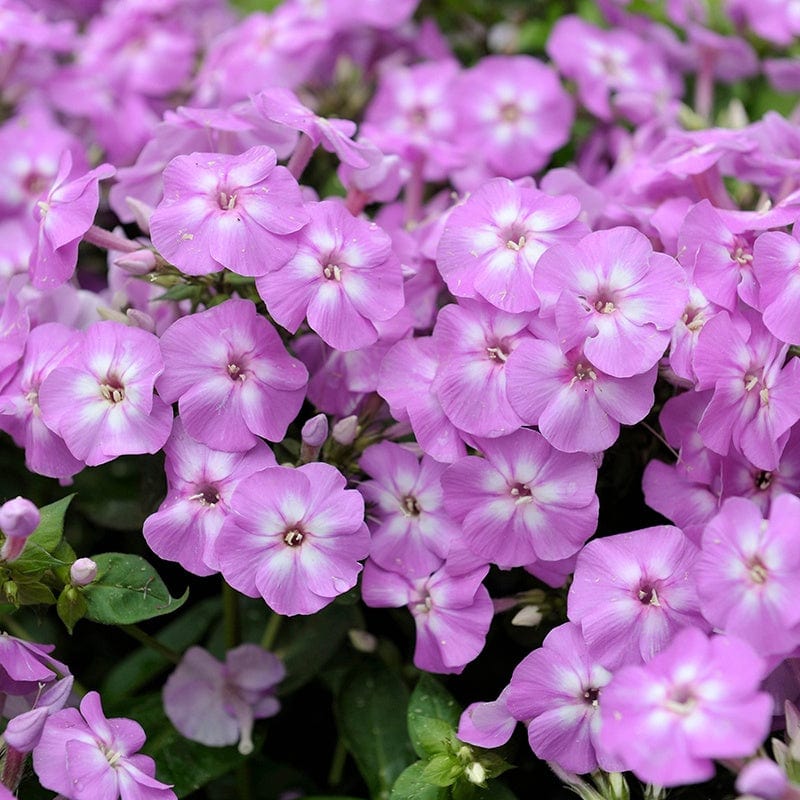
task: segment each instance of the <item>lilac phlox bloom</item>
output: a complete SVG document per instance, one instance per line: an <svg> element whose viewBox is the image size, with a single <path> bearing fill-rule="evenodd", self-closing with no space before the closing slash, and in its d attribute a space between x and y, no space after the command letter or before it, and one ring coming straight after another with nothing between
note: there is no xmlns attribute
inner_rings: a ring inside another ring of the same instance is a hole
<svg viewBox="0 0 800 800"><path fill-rule="evenodd" d="M26 694L36 689L39 683L49 683L56 680L59 676L65 676L69 674L68 666L48 655L55 649L53 645L43 645L31 643L2 632L0 636L0 693L18 695Z"/></svg>
<svg viewBox="0 0 800 800"><path fill-rule="evenodd" d="M437 265L451 292L459 297L482 297L499 309L510 312L533 311L539 307L539 298L534 290L532 280L536 263L548 247L559 242L576 242L589 231L583 224L576 221L580 208L578 200L572 196L552 197L532 187L518 185L505 178L496 178L484 184L449 214L437 251Z"/></svg>
<svg viewBox="0 0 800 800"><path fill-rule="evenodd" d="M0 561L10 562L16 560L24 550L27 538L36 530L41 520L41 515L37 506L30 500L21 496L17 496L0 505L0 530L5 538L0 553Z"/></svg>
<svg viewBox="0 0 800 800"><path fill-rule="evenodd" d="M646 372L658 362L669 342L671 329L684 312L688 298L684 272L674 259L662 253L654 253L648 238L630 226L590 233L576 245L558 244L546 251L539 260L534 276L534 287L539 294L544 314L554 316L559 336L566 350L582 345L586 356L594 366L615 377L628 377Z"/></svg>
<svg viewBox="0 0 800 800"><path fill-rule="evenodd" d="M523 421L510 404L507 395L506 362L513 351L524 339L532 337L528 327L531 320L528 315L504 313L482 301L464 299L457 305L448 305L440 310L432 336L438 359L438 367L432 388L448 419L460 430L476 436L497 437L512 433L523 425Z"/></svg>
<svg viewBox="0 0 800 800"><path fill-rule="evenodd" d="M726 455L732 443L753 465L765 470L775 470L787 438L783 436L800 417L800 361L794 358L784 364L789 346L778 341L765 329L758 314L752 313L745 318L750 324L750 334L745 336L726 312L721 312L704 325L695 349L694 362L698 390L713 389L713 395L697 429L706 445L719 454Z"/></svg>
<svg viewBox="0 0 800 800"><path fill-rule="evenodd" d="M600 737L600 710L604 688L611 679L611 674L590 655L583 640L580 627L570 622L556 627L547 635L541 648L535 650L516 667L507 690L506 705L515 719L526 722L530 747L537 756L573 773L588 773L600 767L608 771L618 771L621 767L620 761L607 753Z"/></svg>
<svg viewBox="0 0 800 800"><path fill-rule="evenodd" d="M19 302L11 292L6 295L0 314L0 391L7 384L19 367L19 361L24 351L30 328L29 312Z"/></svg>
<svg viewBox="0 0 800 800"><path fill-rule="evenodd" d="M366 448L359 462L360 468L372 479L361 483L358 488L367 502L374 504L369 514L373 521L370 526L372 538L370 556L379 566L414 577L427 576L439 567L447 556L453 540L461 536L459 527L444 510L441 478L446 466L425 455L420 460L405 447L386 441Z"/></svg>
<svg viewBox="0 0 800 800"><path fill-rule="evenodd" d="M258 111L271 121L302 132L307 136L313 147L322 145L325 150L335 153L340 161L355 169L364 169L370 165L364 154L368 149L366 145L355 142L352 138L356 130L356 124L350 120L320 117L300 102L295 93L288 89L280 88L269 88L253 97L254 104Z"/></svg>
<svg viewBox="0 0 800 800"><path fill-rule="evenodd" d="M517 178L529 175L545 166L551 155L567 142L574 117L573 103L551 67L527 55L505 56L486 56L457 79L454 90L459 118L458 141L476 158L485 162L489 174Z"/></svg>
<svg viewBox="0 0 800 800"><path fill-rule="evenodd" d="M800 261L800 229L796 225L792 236L781 232L765 232L756 239L753 249L753 271L759 287L759 307L763 312L763 321L768 330L783 342L792 343L800 343L800 277L796 266Z"/></svg>
<svg viewBox="0 0 800 800"><path fill-rule="evenodd" d="M735 784L738 792L742 795L759 798L763 800L796 800L799 794L797 785L790 787L790 783L785 771L776 763L769 758L761 757L748 762L740 771Z"/></svg>
<svg viewBox="0 0 800 800"><path fill-rule="evenodd" d="M707 525L702 537L701 552L693 573L703 615L716 629L740 638L765 655L789 655L800 642L800 609L793 599L800 589L800 499L790 494L782 494L772 501L768 519L763 519L761 510L751 500L735 497L727 499L719 512Z"/></svg>
<svg viewBox="0 0 800 800"><path fill-rule="evenodd" d="M667 645L682 627L693 626L704 630L708 627L701 614L692 572L699 550L679 529L671 526L657 526L598 539L587 544L578 556L574 578L568 596L568 616L571 621L580 624L589 652L605 667L613 670L621 664L647 662Z"/></svg>
<svg viewBox="0 0 800 800"><path fill-rule="evenodd" d="M178 562L191 573L202 576L212 574L220 569L214 544L224 521L230 512L231 497L240 480L266 467L277 466L274 456L263 442L258 442L247 452L224 452L213 450L191 438L186 432L181 417L176 417L170 437L164 446L167 495L157 511L144 521L143 533L149 547L162 558Z"/></svg>
<svg viewBox="0 0 800 800"><path fill-rule="evenodd" d="M42 786L59 793L69 800L116 800L121 795L124 800L175 800L176 796L171 787L155 779L155 764L152 758L138 753L145 741L145 734L139 723L123 718L106 718L97 692L91 691L82 699L79 709L69 708L59 711L47 719L40 742L33 752L33 766Z"/></svg>
<svg viewBox="0 0 800 800"><path fill-rule="evenodd" d="M153 243L162 256L189 275L203 275L227 268L238 274L249 276L261 275L283 263L291 257L297 247L295 234L308 220L298 184L285 167L278 166L275 151L266 146L256 146L239 155L204 153L176 156L164 170L164 196L149 221Z"/></svg>
<svg viewBox="0 0 800 800"><path fill-rule="evenodd" d="M522 341L510 355L506 368L507 395L511 406L526 424L535 424L548 442L561 451L593 453L600 452L611 446L619 436L620 424L632 425L644 418L652 407L654 399L653 389L657 376L657 366L627 378L618 378L604 372L587 357L585 348L577 347L565 352L553 341L532 338Z"/></svg>
<svg viewBox="0 0 800 800"><path fill-rule="evenodd" d="M81 333L78 345L46 376L39 389L39 404L45 424L63 439L73 456L91 466L102 464L124 454L154 453L161 449L169 435L173 419L171 408L153 393L154 384L164 367L158 339L150 333L112 321L102 321L91 325Z"/></svg>
<svg viewBox="0 0 800 800"><path fill-rule="evenodd" d="M759 36L777 45L786 46L791 44L796 36L800 35L800 20L795 7L790 0L770 0L756 7L746 0L729 0L726 4L726 10L736 25L746 25Z"/></svg>
<svg viewBox="0 0 800 800"><path fill-rule="evenodd" d="M24 356L19 369L12 380L0 394L0 428L10 434L17 445L25 449L26 467L33 472L50 477L63 478L70 477L84 468L84 463L73 456L62 439L44 424L39 403L39 390L44 379L78 346L80 335L74 330L58 323L44 323L31 331L27 339Z"/></svg>
<svg viewBox="0 0 800 800"><path fill-rule="evenodd" d="M713 759L748 758L760 745L770 729L772 702L768 695L758 690L764 673L765 663L747 644L732 636L708 636L694 627L681 631L667 649L642 666L627 666L618 670L603 692L601 742L643 781L669 787L708 780L715 774Z"/></svg>
<svg viewBox="0 0 800 800"><path fill-rule="evenodd" d="M210 309L179 319L162 335L161 342L166 368L157 383L159 395L168 403L178 402L180 416L189 435L213 449L229 451L247 451L256 444L260 435L271 441L280 441L302 405L309 374L302 363L288 354L275 328L256 309L251 300L231 299Z"/></svg>
<svg viewBox="0 0 800 800"><path fill-rule="evenodd" d="M359 560L365 558L369 549L369 534L364 519L364 502L358 491L345 489L347 480L336 468L324 463L311 463L298 468L276 467L265 469L241 480L231 497L232 514L228 516L216 540L217 556L222 574L230 585L250 597L261 596L275 612L286 615L314 613L354 586L361 568Z"/></svg>
<svg viewBox="0 0 800 800"><path fill-rule="evenodd" d="M364 602L371 607L396 607L407 606L414 618L417 636L414 657L414 665L427 672L459 674L482 651L493 614L493 606L490 596L481 582L488 571L488 566L471 567L469 571L453 570L446 564L428 577L415 578L382 569L370 559L365 566L361 589Z"/></svg>
<svg viewBox="0 0 800 800"><path fill-rule="evenodd" d="M460 740L472 744L486 748L500 747L510 739L516 726L517 721L508 708L507 703L509 691L509 687L505 687L496 701L471 703L461 715L457 735Z"/></svg>
<svg viewBox="0 0 800 800"><path fill-rule="evenodd" d="M595 491L597 470L590 456L583 454L566 454L555 449L536 431L523 429L509 436L495 439L474 439L474 445L485 457L467 456L449 467L442 477L445 509L463 528L465 544L478 555L504 568L527 564L537 559L555 561L569 557L579 550L596 529L599 504Z"/></svg>
<svg viewBox="0 0 800 800"><path fill-rule="evenodd" d="M448 418L431 387L435 378L439 362L437 349L432 337L416 337L399 341L386 353L380 366L377 390L389 405L393 417L402 422L408 421L422 450L436 460L449 463L466 454L466 448L458 430Z"/></svg>
<svg viewBox="0 0 800 800"><path fill-rule="evenodd" d="M43 730L48 718L62 709L70 697L74 680L72 675L67 675L50 683L38 682L25 697L17 696L7 697L3 709L3 715L10 718L3 735L5 742L17 751L23 753L31 752L39 742Z"/></svg>
<svg viewBox="0 0 800 800"><path fill-rule="evenodd" d="M669 365L676 377L692 385L696 380L692 362L695 348L701 331L706 322L719 311L719 307L709 301L696 286L690 284L688 302L681 317L676 322L672 330L669 348Z"/></svg>
<svg viewBox="0 0 800 800"><path fill-rule="evenodd" d="M297 252L268 274L257 279L257 287L274 319L291 332L295 332L306 317L309 325L326 343L339 350L360 349L377 341L378 333L375 323L392 319L404 305L402 268L393 253L390 238L377 224L352 216L340 201L328 200L309 207L311 221L300 234Z"/></svg>
<svg viewBox="0 0 800 800"><path fill-rule="evenodd" d="M92 224L99 204L99 181L111 177L116 170L109 164L103 164L81 176L68 181L72 168L72 156L70 150L65 150L59 163L59 168L52 186L44 197L38 201L35 210L39 222L38 235L30 260L30 275L32 284L38 288L53 288L62 284L71 277L76 266L80 241Z"/></svg>
<svg viewBox="0 0 800 800"><path fill-rule="evenodd" d="M164 710L181 735L214 748L238 743L239 752L246 755L253 751L252 732L254 720L273 716L279 712L280 704L274 695L276 686L285 676L285 667L276 656L253 644L244 644L227 652L223 663L201 647L190 647L167 680L163 690Z"/></svg>

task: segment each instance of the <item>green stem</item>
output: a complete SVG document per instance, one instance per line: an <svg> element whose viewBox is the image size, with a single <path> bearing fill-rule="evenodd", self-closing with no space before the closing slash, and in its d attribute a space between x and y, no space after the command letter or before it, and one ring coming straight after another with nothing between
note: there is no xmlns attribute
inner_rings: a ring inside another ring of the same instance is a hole
<svg viewBox="0 0 800 800"><path fill-rule="evenodd" d="M272 612L263 634L261 641L261 646L266 650L271 651L275 642L283 620L283 617L279 614Z"/></svg>
<svg viewBox="0 0 800 800"><path fill-rule="evenodd" d="M138 625L132 624L118 625L121 630L147 647L158 653L171 662L176 664L181 661L181 655L142 630Z"/></svg>
<svg viewBox="0 0 800 800"><path fill-rule="evenodd" d="M225 582L223 581L222 595L225 637L226 649L231 649L237 647L241 642L241 622L239 600L239 596L237 592Z"/></svg>
<svg viewBox="0 0 800 800"><path fill-rule="evenodd" d="M328 783L329 787L334 788L340 785L347 756L347 752L342 738L338 737L328 776Z"/></svg>
<svg viewBox="0 0 800 800"><path fill-rule="evenodd" d="M236 776L239 796L240 800L252 800L253 796L250 763L249 759L242 762L237 769Z"/></svg>

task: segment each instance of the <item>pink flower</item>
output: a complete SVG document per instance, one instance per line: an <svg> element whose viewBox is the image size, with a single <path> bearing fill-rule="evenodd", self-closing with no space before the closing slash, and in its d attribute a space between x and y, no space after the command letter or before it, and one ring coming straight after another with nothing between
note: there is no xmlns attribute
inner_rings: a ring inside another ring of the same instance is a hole
<svg viewBox="0 0 800 800"><path fill-rule="evenodd" d="M605 667L613 669L622 664L647 661L667 645L679 629L688 626L707 627L700 613L699 604L691 572L699 551L678 528L670 526L658 526L597 539L587 544L578 556L574 578L568 597L568 618L580 625L590 653Z"/></svg>
<svg viewBox="0 0 800 800"><path fill-rule="evenodd" d="M257 287L274 319L290 331L294 333L307 316L309 326L327 343L338 350L352 350L362 348L377 341L378 333L375 323L393 318L404 305L401 265L392 252L390 238L378 225L353 217L339 201L327 200L310 207L311 222L300 234L297 252L284 265L257 279Z"/></svg>
<svg viewBox="0 0 800 800"><path fill-rule="evenodd" d="M684 311L688 297L683 270L672 258L662 253L654 253L648 239L630 226L590 233L576 245L555 245L540 257L534 277L534 286L540 297L544 314L554 316L559 336L565 350L582 345L586 356L597 368L615 377L628 377L646 372L658 362L669 342L671 329Z"/></svg>
<svg viewBox="0 0 800 800"><path fill-rule="evenodd" d="M44 198L37 203L36 209L39 222L38 235L30 260L30 274L33 285L38 288L53 288L62 284L72 276L77 262L79 243L92 224L99 204L99 181L111 177L116 170L109 164L104 164L73 180L68 181L72 166L72 156L70 150L65 150L61 158L58 172L50 189Z"/></svg>
<svg viewBox="0 0 800 800"><path fill-rule="evenodd" d="M261 436L271 441L280 441L302 405L308 374L303 364L287 353L278 334L269 322L257 313L254 304L249 300L231 299L206 311L178 319L160 338L166 367L157 384L160 396L168 403L178 402L180 414L188 434L214 450L243 451L252 448Z"/></svg>
<svg viewBox="0 0 800 800"><path fill-rule="evenodd" d="M682 631L667 649L642 666L630 666L620 669L603 692L601 742L643 781L669 787L708 780L715 772L714 759L749 757L760 746L770 729L772 702L768 695L758 690L766 665L749 646L734 637L715 636L710 638L694 627Z"/></svg>
<svg viewBox="0 0 800 800"><path fill-rule="evenodd" d="M551 197L530 186L515 184L504 178L496 178L482 185L448 216L437 250L437 265L451 292L458 297L481 297L499 309L510 312L533 311L539 307L539 299L533 287L532 279L537 262L548 247L559 242L575 242L588 231L583 224L576 221L581 206L573 196Z"/></svg>
<svg viewBox="0 0 800 800"><path fill-rule="evenodd" d="M203 275L226 268L242 275L261 275L289 259L296 249L296 237L291 235L307 224L308 219L297 183L285 168L276 166L276 154L270 147L256 146L237 156L214 153L199 153L175 157L164 171L164 196L150 219L152 242L162 255L188 275Z"/></svg>
<svg viewBox="0 0 800 800"><path fill-rule="evenodd" d="M169 435L172 424L172 409L153 393L154 384L164 367L158 339L150 333L112 321L93 323L80 334L79 345L46 376L39 389L39 404L45 424L63 439L73 456L91 466L102 464L124 454L154 453L160 450Z"/></svg>
<svg viewBox="0 0 800 800"><path fill-rule="evenodd" d="M471 703L461 715L457 735L461 741L487 748L500 747L510 739L516 726L517 721L506 706L510 687L506 687L495 701Z"/></svg>
<svg viewBox="0 0 800 800"><path fill-rule="evenodd" d="M793 237L781 232L767 232L758 237L753 248L753 272L759 284L759 306L763 311L763 323L774 336L787 343L800 342L800 277L797 272L797 265L800 260L800 242L798 236L800 229L795 228Z"/></svg>
<svg viewBox="0 0 800 800"><path fill-rule="evenodd" d="M175 800L176 796L169 786L155 779L155 764L152 758L138 753L145 741L145 733L137 722L123 718L106 719L98 693L90 692L81 700L80 709L68 708L57 712L47 719L40 742L33 752L33 766L43 787L59 793L69 800L115 800L119 797L141 800Z"/></svg>
<svg viewBox="0 0 800 800"><path fill-rule="evenodd" d="M485 457L466 456L449 467L442 478L445 507L449 514L463 526L464 540L468 547L480 556L505 568L525 565L538 559L552 561L568 558L579 550L596 529L599 502L594 492L597 475L596 467L589 455L561 453L550 446L538 432L524 429L508 436L496 439L474 439L474 445Z"/></svg>
<svg viewBox="0 0 800 800"><path fill-rule="evenodd" d="M243 644L227 652L223 663L201 647L190 647L163 686L164 711L180 733L187 738L208 746L219 747L238 743L239 752L246 755L253 751L252 732L254 720L273 716L279 712L280 704L274 695L276 686L285 676L285 668L276 656L253 644Z"/></svg>
<svg viewBox="0 0 800 800"><path fill-rule="evenodd" d="M216 547L221 573L230 585L250 597L261 596L275 612L286 615L314 613L354 586L361 568L359 561L367 556L369 545L369 532L363 521L364 503L358 491L345 489L346 479L337 469L325 463L312 463L297 468L275 467L262 470L240 481L231 499L232 514L227 518L217 539Z"/></svg>
<svg viewBox="0 0 800 800"><path fill-rule="evenodd" d="M532 750L539 757L573 773L588 773L600 767L608 771L618 771L621 763L606 752L600 737L600 712L604 689L611 679L611 674L590 655L583 640L580 627L570 622L552 629L540 648L533 651L515 668L507 693L507 705L514 717L527 723L528 739Z"/></svg>
<svg viewBox="0 0 800 800"><path fill-rule="evenodd" d="M164 446L167 495L157 511L144 521L143 533L149 547L162 558L178 562L188 571L197 575L210 575L220 569L214 544L225 520L230 513L230 503L233 492L242 479L264 468L278 465L268 447L259 440L251 450L235 453L216 451L194 440L186 433L181 417L177 417L170 437Z"/></svg>
<svg viewBox="0 0 800 800"><path fill-rule="evenodd" d="M718 514L708 523L703 534L700 557L696 564L694 573L702 613L716 629L744 640L760 653L788 656L800 642L800 609L794 600L800 588L800 499L791 494L781 494L772 501L768 519L764 519L760 510L752 501L737 497L727 498Z"/></svg>

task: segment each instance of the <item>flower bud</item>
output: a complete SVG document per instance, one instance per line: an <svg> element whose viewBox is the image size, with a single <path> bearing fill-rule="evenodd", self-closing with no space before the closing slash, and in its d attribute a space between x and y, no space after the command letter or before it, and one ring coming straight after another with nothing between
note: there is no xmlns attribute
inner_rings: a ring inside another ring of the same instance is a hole
<svg viewBox="0 0 800 800"><path fill-rule="evenodd" d="M464 771L465 776L470 783L476 784L482 786L486 780L486 770L480 762L474 761L467 765Z"/></svg>
<svg viewBox="0 0 800 800"><path fill-rule="evenodd" d="M743 767L736 781L736 789L741 793L754 796L768 800L779 800L790 786L787 776L776 763L766 758L756 758Z"/></svg>
<svg viewBox="0 0 800 800"><path fill-rule="evenodd" d="M340 420L335 423L332 430L332 436L335 441L340 444L346 446L353 444L358 433L359 425L357 416L351 415Z"/></svg>
<svg viewBox="0 0 800 800"><path fill-rule="evenodd" d="M70 581L73 586L86 586L95 580L97 573L97 565L91 558L79 558L70 566Z"/></svg>
<svg viewBox="0 0 800 800"><path fill-rule="evenodd" d="M328 434L328 421L325 414L321 413L306 421L302 429L301 434L303 443L312 447L321 447L327 438Z"/></svg>
<svg viewBox="0 0 800 800"><path fill-rule="evenodd" d="M144 275L154 270L157 262L155 254L151 249L144 248L133 252L124 254L115 259L113 263L118 267L133 275Z"/></svg>
<svg viewBox="0 0 800 800"><path fill-rule="evenodd" d="M13 561L19 556L24 548L26 539L32 534L39 524L40 520L40 514L38 509L29 499L18 497L4 503L0 508L0 528L7 537L0 551L0 559L7 561Z"/></svg>

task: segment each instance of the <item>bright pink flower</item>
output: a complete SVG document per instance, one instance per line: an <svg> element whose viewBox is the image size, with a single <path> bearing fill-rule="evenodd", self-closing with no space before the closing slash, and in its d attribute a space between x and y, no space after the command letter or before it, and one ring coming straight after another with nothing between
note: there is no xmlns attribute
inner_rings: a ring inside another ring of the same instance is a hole
<svg viewBox="0 0 800 800"><path fill-rule="evenodd" d="M374 504L370 512L372 541L369 557L384 568L413 577L427 576L441 565L448 554L453 539L460 538L460 528L444 511L441 478L446 466L425 455L421 461L409 450L394 443L385 441L366 448L359 462L360 468L373 479L360 483L359 489L367 502Z"/></svg>
<svg viewBox="0 0 800 800"><path fill-rule="evenodd" d="M257 313L254 304L250 300L230 299L203 312L179 319L162 335L161 342L166 368L157 383L159 394L168 403L178 402L180 414L188 434L212 449L231 451L248 450L256 444L260 435L271 441L280 441L302 405L308 374L303 364L287 353L278 334L269 322Z"/></svg>
<svg viewBox="0 0 800 800"><path fill-rule="evenodd" d="M62 155L58 172L50 189L41 201L37 203L36 212L39 222L38 237L30 258L30 270L31 282L38 288L53 288L62 284L71 277L76 266L80 241L92 224L99 204L99 181L111 177L116 170L109 164L103 164L79 177L68 180L72 167L72 155L67 149Z"/></svg>
<svg viewBox="0 0 800 800"><path fill-rule="evenodd" d="M478 555L505 568L525 565L537 559L554 561L567 558L577 552L596 530L599 503L594 491L598 472L590 456L583 454L568 454L557 451L537 432L525 428L509 436L496 439L474 439L474 445L485 457L466 456L449 467L442 478L445 507L449 514L462 525L466 545Z"/></svg>
<svg viewBox="0 0 800 800"><path fill-rule="evenodd" d="M90 692L81 700L80 709L68 708L57 712L47 720L40 742L33 752L33 766L42 786L59 793L69 800L116 800L120 797L141 800L175 800L176 796L169 786L155 779L155 764L152 758L138 753L145 741L145 734L139 723L123 718L106 719L98 692Z"/></svg>
<svg viewBox="0 0 800 800"><path fill-rule="evenodd" d="M521 342L509 357L506 369L508 399L512 407L526 424L535 424L550 444L562 451L593 453L605 450L615 442L619 434L620 423L630 425L637 423L649 413L654 401L653 389L657 375L657 365L644 372L627 378L618 378L601 371L587 357L584 349L576 347L565 354L556 343L542 339L528 339Z"/></svg>
<svg viewBox="0 0 800 800"><path fill-rule="evenodd" d="M44 379L39 390L39 404L45 424L63 439L73 456L91 466L102 464L124 454L154 453L161 449L170 433L173 418L171 408L153 393L154 383L165 367L157 337L149 333L111 320L93 324L81 332L79 344Z"/></svg>
<svg viewBox="0 0 800 800"><path fill-rule="evenodd" d="M601 742L643 781L668 786L705 781L715 774L713 759L742 758L752 755L770 730L772 702L768 695L758 691L766 665L748 645L733 637L714 636L710 638L694 627L680 632L671 645L645 665L622 667L603 691Z"/></svg>
<svg viewBox="0 0 800 800"><path fill-rule="evenodd" d="M208 746L219 747L238 743L239 752L246 755L253 751L252 732L254 720L274 716L280 710L280 704L275 695L275 687L285 676L285 668L276 656L253 644L244 644L226 652L223 663L201 647L190 647L163 686L164 711L180 733L187 738Z"/></svg>
<svg viewBox="0 0 800 800"><path fill-rule="evenodd" d="M467 571L454 571L445 565L428 577L412 578L402 574L386 571L370 560L366 564L361 587L363 600L369 607L399 607L406 605L414 617L417 635L413 663L420 669L430 672L459 674L482 651L493 616L492 600L481 582L489 567L472 567Z"/></svg>
<svg viewBox="0 0 800 800"><path fill-rule="evenodd" d="M559 242L575 242L589 230L576 220L581 207L576 198L569 196L558 198L547 195L530 186L515 184L505 178L497 178L482 185L449 215L437 249L437 265L451 292L458 297L481 297L499 309L510 312L533 311L539 307L539 298L534 290L532 280L536 263L548 247Z"/></svg>
<svg viewBox="0 0 800 800"><path fill-rule="evenodd" d="M340 201L327 200L310 207L311 222L300 234L297 252L282 266L258 278L257 287L274 319L293 333L307 317L309 326L327 343L338 350L357 350L373 343L379 338L374 322L390 320L404 306L401 265L392 252L390 238L378 225L352 216Z"/></svg>
<svg viewBox="0 0 800 800"><path fill-rule="evenodd" d="M210 575L220 569L214 544L225 520L230 513L230 504L233 491L242 479L264 468L277 465L273 454L263 442L258 441L253 448L245 452L227 452L215 451L194 440L186 433L181 417L177 417L170 437L164 446L167 495L157 511L144 521L143 533L149 547L162 558L178 562L188 571L197 575Z"/></svg>
<svg viewBox="0 0 800 800"><path fill-rule="evenodd" d="M800 261L800 242L798 238L800 228L795 228L793 237L781 232L765 232L758 237L753 248L753 271L759 287L759 308L763 310L763 322L770 332L782 341L788 343L800 343L800 277L797 270L797 265Z"/></svg>
<svg viewBox="0 0 800 800"><path fill-rule="evenodd" d="M653 251L649 241L641 232L629 227L619 227L589 234L576 245L555 245L541 256L534 277L534 286L540 297L543 314L554 315L559 336L565 350L582 345L586 356L594 366L614 377L628 377L646 372L658 362L669 342L671 329L684 311L688 297L683 270L671 257Z"/></svg>
<svg viewBox="0 0 800 800"><path fill-rule="evenodd" d="M461 741L487 748L499 747L506 743L511 737L518 721L512 715L507 706L509 687L505 687L496 701L471 703L461 715L457 735Z"/></svg>
<svg viewBox="0 0 800 800"><path fill-rule="evenodd" d="M604 689L611 679L611 674L592 657L586 647L578 625L566 623L551 630L540 648L533 651L515 669L508 689L507 706L515 718L527 723L528 739L532 750L540 758L574 773L588 773L600 767L608 771L618 771L621 767L620 761L607 754L600 737L600 712Z"/></svg>
<svg viewBox="0 0 800 800"><path fill-rule="evenodd" d="M590 653L609 670L622 664L647 661L664 648L680 629L688 626L707 627L700 613L696 590L690 573L699 551L678 528L670 526L657 526L640 530L597 539L586 545L578 557L574 579L568 595L568 618L580 625Z"/></svg>
<svg viewBox="0 0 800 800"><path fill-rule="evenodd" d="M736 497L726 499L719 513L708 523L703 534L700 557L694 571L702 613L716 629L743 639L761 654L787 656L800 642L800 609L794 600L800 588L800 499L790 494L782 494L772 501L768 519L764 519L760 510L752 501Z"/></svg>
<svg viewBox="0 0 800 800"><path fill-rule="evenodd" d="M690 285L688 303L681 317L676 322L672 330L669 348L669 366L677 377L693 384L696 380L692 362L697 341L700 333L706 322L718 312L719 307L708 301L701 291L694 285Z"/></svg>
<svg viewBox="0 0 800 800"><path fill-rule="evenodd" d="M174 158L164 171L164 196L150 219L152 242L162 255L187 274L202 275L228 268L238 274L250 276L261 275L289 259L296 249L296 237L291 236L309 221L297 183L284 167L276 166L276 153L270 147L256 146L237 156L214 153L198 153Z"/></svg>
<svg viewBox="0 0 800 800"><path fill-rule="evenodd" d="M241 480L231 499L232 514L227 518L217 539L217 555L223 576L230 585L250 597L261 596L275 612L286 615L314 613L354 586L361 568L359 560L366 557L369 547L369 533L364 521L364 502L358 491L345 489L346 479L336 468L324 463L311 463L297 468L275 467L263 470Z"/></svg>

